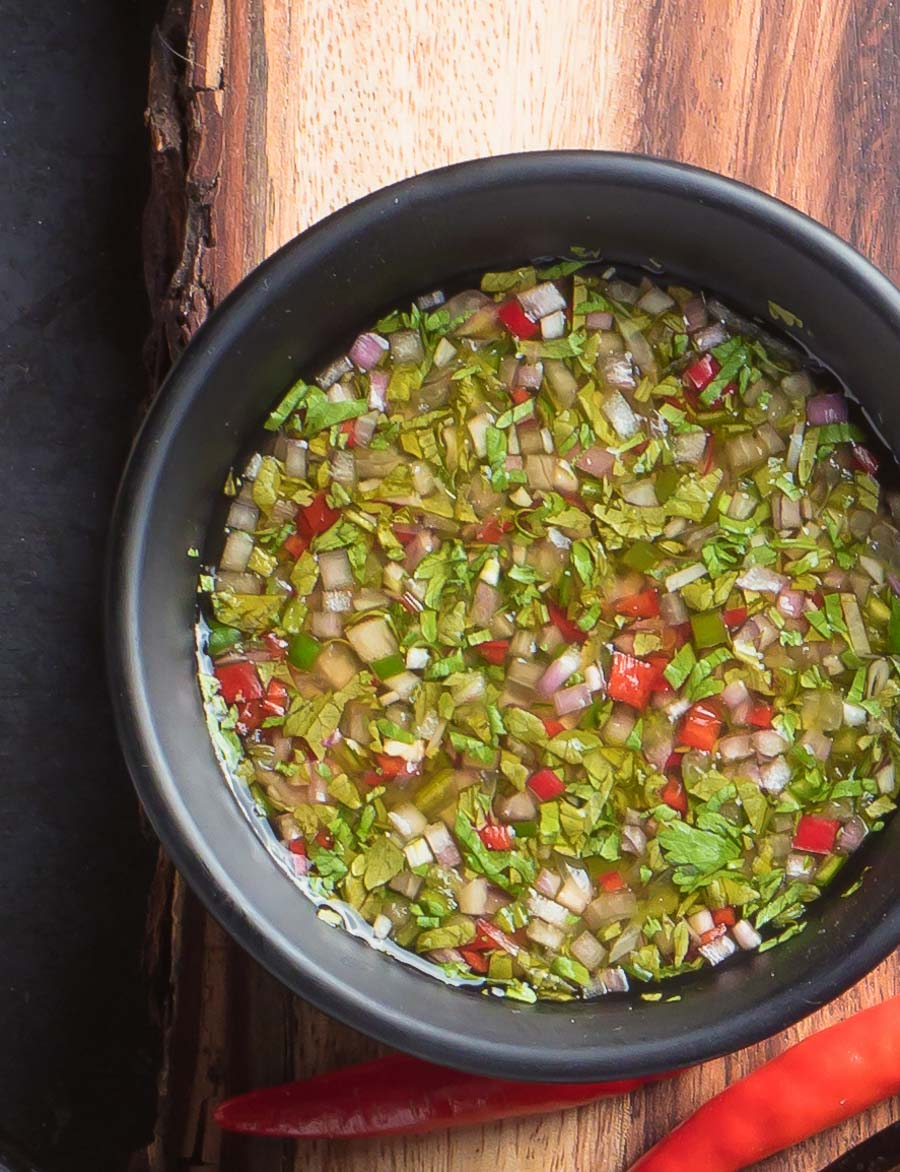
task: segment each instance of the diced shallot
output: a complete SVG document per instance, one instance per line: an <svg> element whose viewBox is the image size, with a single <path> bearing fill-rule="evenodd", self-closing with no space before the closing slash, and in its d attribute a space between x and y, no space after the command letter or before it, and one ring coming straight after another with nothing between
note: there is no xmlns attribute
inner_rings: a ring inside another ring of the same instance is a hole
<svg viewBox="0 0 900 1172"><path fill-rule="evenodd" d="M692 339L698 351L708 351L721 344L727 337L726 327L720 322L715 322L694 332Z"/></svg>
<svg viewBox="0 0 900 1172"><path fill-rule="evenodd" d="M743 570L739 575L735 584L742 589L760 592L778 594L787 586L789 579L785 576L763 566L753 565Z"/></svg>
<svg viewBox="0 0 900 1172"><path fill-rule="evenodd" d="M844 823L838 835L836 849L837 853L846 855L854 852L861 844L868 833L868 829L863 819L858 816L854 815Z"/></svg>
<svg viewBox="0 0 900 1172"><path fill-rule="evenodd" d="M254 540L252 534L235 528L226 539L219 563L220 570L237 573L242 573L246 570L249 559L254 547Z"/></svg>
<svg viewBox="0 0 900 1172"><path fill-rule="evenodd" d="M520 821L531 821L537 817L537 803L530 790L526 789L502 799L496 807L497 815L504 822L513 823Z"/></svg>
<svg viewBox="0 0 900 1172"><path fill-rule="evenodd" d="M424 836L434 855L436 860L440 865L450 867L458 865L462 860L458 849L446 826L443 822L437 822L424 827Z"/></svg>
<svg viewBox="0 0 900 1172"><path fill-rule="evenodd" d="M581 652L576 648L569 648L551 663L538 681L536 690L543 698L549 698L562 687L568 678L579 668L581 661Z"/></svg>
<svg viewBox="0 0 900 1172"><path fill-rule="evenodd" d="M388 813L388 818L399 835L406 840L412 839L422 834L426 827L427 820L418 808L411 803L402 803Z"/></svg>
<svg viewBox="0 0 900 1172"><path fill-rule="evenodd" d="M781 591L777 599L776 606L780 613L786 617L800 617L804 612L806 605L806 597L801 591L786 589Z"/></svg>
<svg viewBox="0 0 900 1172"><path fill-rule="evenodd" d="M731 931L736 942L743 950L751 950L756 948L762 943L762 938L759 933L747 919L741 919L733 927Z"/></svg>
<svg viewBox="0 0 900 1172"><path fill-rule="evenodd" d="M737 679L727 685L721 694L721 700L729 709L733 711L750 700L750 692L743 680Z"/></svg>
<svg viewBox="0 0 900 1172"><path fill-rule="evenodd" d="M351 347L348 356L360 371L367 371L378 365L389 348L389 342L382 336L372 332L360 334Z"/></svg>
<svg viewBox="0 0 900 1172"><path fill-rule="evenodd" d="M598 967L602 962L606 954L603 946L589 931L584 931L571 943L570 950L572 956L583 964L587 969L592 970Z"/></svg>
<svg viewBox="0 0 900 1172"><path fill-rule="evenodd" d="M590 878L585 870L566 864L565 869L567 873L565 881L555 898L557 902L575 914L581 914L591 900L592 888Z"/></svg>
<svg viewBox="0 0 900 1172"><path fill-rule="evenodd" d="M534 916L548 923L563 926L567 923L569 913L567 909L560 904L532 890L528 895L526 902L527 910Z"/></svg>
<svg viewBox="0 0 900 1172"><path fill-rule="evenodd" d="M488 882L485 878L478 876L468 882L460 889L458 897L459 908L464 914L478 916L486 913L488 902Z"/></svg>
<svg viewBox="0 0 900 1172"><path fill-rule="evenodd" d="M787 751L788 744L780 734L770 729L763 729L753 734L751 738L754 749L761 757L774 758Z"/></svg>
<svg viewBox="0 0 900 1172"><path fill-rule="evenodd" d="M251 533L256 529L259 519L259 509L251 503L240 500L234 500L230 506L226 521L227 527L232 530L241 530Z"/></svg>
<svg viewBox="0 0 900 1172"><path fill-rule="evenodd" d="M817 426L846 422L849 417L847 399L840 393L828 393L814 396L808 399L806 403L807 420L810 425Z"/></svg>
<svg viewBox="0 0 900 1172"><path fill-rule="evenodd" d="M618 435L623 439L629 438L636 433L639 428L639 421L629 403L619 391L613 388L609 390L601 403L601 409Z"/></svg>
<svg viewBox="0 0 900 1172"><path fill-rule="evenodd" d="M736 950L736 946L733 940L727 935L722 935L706 944L701 945L698 950L714 967L734 954Z"/></svg>
<svg viewBox="0 0 900 1172"><path fill-rule="evenodd" d="M784 789L791 777L791 768L784 757L776 757L760 767L760 788L770 793L779 793Z"/></svg>
<svg viewBox="0 0 900 1172"><path fill-rule="evenodd" d="M564 934L562 929L539 918L531 919L526 928L526 937L535 943L556 952L563 944Z"/></svg>
<svg viewBox="0 0 900 1172"><path fill-rule="evenodd" d="M319 566L323 589L328 591L339 590L348 590L354 587L355 582L348 556L345 549L336 549L323 552L319 555Z"/></svg>
<svg viewBox="0 0 900 1172"><path fill-rule="evenodd" d="M582 452L574 461L575 467L597 478L603 478L609 476L613 469L615 462L615 456L605 448L599 447L591 447Z"/></svg>
<svg viewBox="0 0 900 1172"><path fill-rule="evenodd" d="M369 386L368 405L371 410L384 411L387 405L387 389L390 379L388 372L383 370L372 370L369 377Z"/></svg>
<svg viewBox="0 0 900 1172"><path fill-rule="evenodd" d="M537 321L555 312L566 308L566 300L553 282L545 282L517 294L517 298L522 308L528 316Z"/></svg>
<svg viewBox="0 0 900 1172"><path fill-rule="evenodd" d="M592 702L592 691L585 682L555 692L553 699L554 705L557 715L561 716L580 711L590 706Z"/></svg>
<svg viewBox="0 0 900 1172"><path fill-rule="evenodd" d="M556 873L551 871L546 868L542 868L538 873L534 885L536 890L541 894L553 899L557 894L562 884L562 878Z"/></svg>
<svg viewBox="0 0 900 1172"><path fill-rule="evenodd" d="M750 734L737 734L720 739L717 746L720 756L725 760L730 761L741 760L751 756L754 751Z"/></svg>

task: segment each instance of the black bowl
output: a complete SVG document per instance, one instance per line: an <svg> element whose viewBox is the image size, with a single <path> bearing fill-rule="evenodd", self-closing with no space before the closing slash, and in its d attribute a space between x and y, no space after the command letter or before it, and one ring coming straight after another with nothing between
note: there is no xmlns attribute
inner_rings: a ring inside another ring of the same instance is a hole
<svg viewBox="0 0 900 1172"><path fill-rule="evenodd" d="M442 986L325 924L274 862L225 783L209 742L196 680L193 637L198 563L186 551L204 543L228 468L252 439L273 402L299 375L315 370L379 312L465 273L568 252L576 244L623 263L662 269L718 293L744 312L786 328L852 387L892 450L900 452L900 404L893 387L900 364L900 291L841 240L795 210L742 185L693 168L636 156L586 152L534 153L469 163L422 175L367 197L312 227L255 270L202 327L161 391L135 444L113 520L107 603L109 662L119 728L134 782L155 828L178 868L223 925L276 977L326 1012L391 1045L435 1061L498 1076L545 1080L597 1080L669 1070L747 1045L792 1023L842 992L900 942L900 818L866 846L809 912L807 930L778 948L679 979L680 1002L645 1002L636 992L585 1003L524 1005ZM865 863L862 890L841 899Z"/></svg>

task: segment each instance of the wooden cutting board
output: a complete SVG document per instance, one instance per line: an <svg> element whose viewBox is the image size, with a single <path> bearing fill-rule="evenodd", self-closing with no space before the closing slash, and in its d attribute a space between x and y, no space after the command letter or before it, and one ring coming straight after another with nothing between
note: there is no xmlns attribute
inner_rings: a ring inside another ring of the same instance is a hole
<svg viewBox="0 0 900 1172"><path fill-rule="evenodd" d="M895 279L900 278L900 221L895 193L900 150L900 24L893 0L699 0L494 0L489 4L411 0L172 0L152 44L149 117L154 182L146 220L146 274L155 316L147 361L156 381L212 307L255 264L296 233L348 201L391 181L443 164L483 155L539 148L615 148L673 157L736 176L787 200L847 237ZM563 1114L403 1141L293 1145L222 1137L208 1121L209 1106L223 1094L324 1071L380 1052L373 1042L333 1022L288 993L234 945L204 912L161 856L148 927L148 961L154 973L165 1045L156 1136L133 1169L220 1169L225 1172L352 1172L388 1167L403 1172L566 1170L619 1172L700 1102L798 1038L859 1008L900 992L900 968L896 956L836 1003L785 1034L638 1094ZM760 1166L770 1172L817 1168L900 1115L895 1101Z"/></svg>

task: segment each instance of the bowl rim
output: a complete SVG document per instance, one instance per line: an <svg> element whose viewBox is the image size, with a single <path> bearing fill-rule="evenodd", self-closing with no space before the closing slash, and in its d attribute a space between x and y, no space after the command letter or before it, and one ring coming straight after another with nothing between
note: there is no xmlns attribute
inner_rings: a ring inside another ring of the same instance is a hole
<svg viewBox="0 0 900 1172"><path fill-rule="evenodd" d="M499 183L552 181L554 177L600 184L635 184L701 201L755 221L820 262L824 261L900 334L900 291L870 262L830 230L794 208L743 183L691 165L639 154L581 150L525 152L472 160L415 175L360 198L295 236L248 274L209 316L161 385L135 439L114 507L107 554L104 608L106 655L116 726L132 780L153 827L174 864L209 911L239 944L284 984L327 1014L386 1044L427 1059L505 1077L525 1077L535 1047L527 1042L494 1044L489 1056L479 1039L420 1020L412 1024L403 1015L350 992L337 975L311 964L254 907L180 798L176 776L160 744L138 656L133 623L140 582L145 503L152 495L159 464L190 405L202 394L202 371L230 348L267 301L289 286L298 260L324 259L335 240L347 239L416 198L450 190L456 194ZM693 1029L689 1036L636 1045L601 1041L582 1055L541 1043L542 1081L594 1081L602 1064L622 1077L677 1069L756 1042L790 1025L843 992L889 954L900 942L900 901L888 914L798 990L792 984L753 1007Z"/></svg>

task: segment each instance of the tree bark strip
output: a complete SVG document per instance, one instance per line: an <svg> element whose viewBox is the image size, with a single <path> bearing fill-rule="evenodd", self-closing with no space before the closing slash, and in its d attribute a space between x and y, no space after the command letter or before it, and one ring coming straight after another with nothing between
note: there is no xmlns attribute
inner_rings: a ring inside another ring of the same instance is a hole
<svg viewBox="0 0 900 1172"><path fill-rule="evenodd" d="M153 183L145 220L146 275L155 321L146 351L148 378L154 388L210 311L256 263L306 226L369 190L427 168L480 155L549 147L592 147L642 151L699 164L745 180L798 206L856 244L894 279L900 278L900 224L895 193L899 157L900 21L890 0L749 0L686 6L667 0L559 0L553 5L505 0L480 8L450 0L439 9L405 0L387 6L365 0L171 0L152 43L148 117ZM227 1172L356 1172L377 1167L416 1172L621 1169L701 1101L809 1031L900 990L900 967L895 957L833 1005L784 1034L636 1095L559 1115L445 1135L379 1143L285 1145L220 1136L208 1123L209 1106L224 1093L316 1073L378 1054L378 1045L328 1019L286 991L227 938L161 857L148 923L147 950L166 1042L156 1137L133 1161L133 1172L215 1168ZM771 1172L819 1167L899 1115L898 1104L886 1104L759 1167Z"/></svg>

